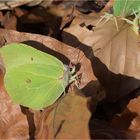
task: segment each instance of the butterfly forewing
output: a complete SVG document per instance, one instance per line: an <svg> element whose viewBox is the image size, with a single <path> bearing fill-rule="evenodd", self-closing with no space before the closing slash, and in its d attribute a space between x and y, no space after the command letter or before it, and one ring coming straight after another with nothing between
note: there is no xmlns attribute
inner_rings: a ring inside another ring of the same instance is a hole
<svg viewBox="0 0 140 140"><path fill-rule="evenodd" d="M5 46L4 47L0 49L1 56L4 64L6 68L6 73L4 79L4 83L7 91L15 103L21 104L21 105L35 109L41 109L50 105L54 103L63 92L65 88L63 79L64 80L63 76L64 72L64 67L63 63L54 57L48 54L42 52L23 44L13 44Z"/></svg>

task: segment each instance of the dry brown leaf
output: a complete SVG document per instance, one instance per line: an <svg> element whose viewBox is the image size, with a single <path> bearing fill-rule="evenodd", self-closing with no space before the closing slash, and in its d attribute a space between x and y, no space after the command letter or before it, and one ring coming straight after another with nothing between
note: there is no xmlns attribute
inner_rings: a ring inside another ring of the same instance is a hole
<svg viewBox="0 0 140 140"><path fill-rule="evenodd" d="M68 44L71 44L71 46L77 47L82 50L85 50L85 54L91 61L94 73L100 82L104 87L106 91L107 96L106 101L109 102L119 102L118 106L126 109L120 114L114 116L111 122L111 126L108 128L99 129L99 131L96 126L94 121L92 127L97 131L92 131L92 138L103 138L108 137L117 138L115 132L122 139L124 135L128 138L140 138L139 133L140 129L139 125L140 123L139 108L139 98L131 100L129 104L128 103L130 99L135 97L139 95L140 80L140 73L139 75L140 67L139 61L140 49L140 36L138 36L131 30L130 25L122 21L118 20L119 32L117 30L114 21L109 21L104 24L100 23L97 27L94 27L99 19L98 20L94 14L92 15L86 16L86 19L82 18L85 17L82 15L74 19L74 20L69 28L64 29L63 36L63 41ZM114 112L113 106L109 105L107 110L105 110L108 114ZM86 52L85 46L93 48L91 52L87 53ZM112 127L118 128L115 130L108 130ZM70 36L74 40L70 43ZM89 25L92 26L92 30L88 28ZM119 132L119 129L124 130L124 132ZM128 129L131 130L129 133ZM101 125L101 121L99 124Z"/></svg>
<svg viewBox="0 0 140 140"><path fill-rule="evenodd" d="M128 107L131 112L137 112L137 113L140 117L140 97L136 98L130 101L127 107Z"/></svg>
<svg viewBox="0 0 140 140"><path fill-rule="evenodd" d="M0 2L0 10L7 9L12 9L12 8L20 6L28 3L34 1L32 0L25 0L27 1L23 0L18 0L8 1L2 0L4 1Z"/></svg>
<svg viewBox="0 0 140 140"><path fill-rule="evenodd" d="M43 0L11 0L13 1L7 0L3 0L1 1L0 2L0 10L12 9L19 6L27 4L28 6L32 6L41 5L42 7L42 4L44 8L45 7L50 6L53 0L47 0L49 1Z"/></svg>
<svg viewBox="0 0 140 140"><path fill-rule="evenodd" d="M81 18L85 16L80 16L76 18L75 18L70 27L65 29L63 33L63 41L68 44L71 44L71 46L76 47L84 51L85 55L91 60L93 71L96 77L100 82L105 89L107 94L107 98L106 99L111 102L119 101L130 93L135 89L139 87L140 83L140 72L139 74L140 68L139 60L140 58L140 46L139 41L140 43L140 37L135 34L131 29L129 24L128 24L124 21L118 20L119 32L117 30L115 24L115 22L111 20L104 24L100 23L97 27L94 27L99 19L94 15L90 15L85 18ZM88 25L92 25L92 29L88 29ZM91 48L91 50L89 49L87 48Z"/></svg>
<svg viewBox="0 0 140 140"><path fill-rule="evenodd" d="M83 58L82 59L82 61L80 62L81 67L77 66L80 70L79 69L79 73L82 73L81 83L80 86L81 88L86 86L87 84L95 79L95 77L93 74L91 64L89 59L87 58L86 57L83 52L76 48L74 48L59 41L50 37L41 35L27 33L12 31L13 30L0 29L1 35L1 37L6 38L4 39L8 42L7 43L19 42L23 42L37 48L42 50L53 55L57 57L65 64L69 65L70 61L75 64L79 63L79 59ZM86 74L85 72L86 70Z"/></svg>
<svg viewBox="0 0 140 140"><path fill-rule="evenodd" d="M89 0L85 0L83 1L77 1L76 5L75 3L77 9L81 12L86 14L90 13L94 11L99 12L103 9L106 4L106 1L104 0L97 0L93 1Z"/></svg>
<svg viewBox="0 0 140 140"><path fill-rule="evenodd" d="M87 107L87 101L88 101L86 97L80 96L78 95L81 94L81 91L76 89L71 92L70 92L64 97L62 97L54 110L50 115L46 121L46 124L48 124L50 130L51 130L49 134L49 138L63 139L67 138L74 139L88 139L90 138L89 131L89 127L88 125L91 114Z"/></svg>
<svg viewBox="0 0 140 140"><path fill-rule="evenodd" d="M114 116L111 122L111 127L118 128L116 129L121 129L126 131L129 130L134 133L136 139L139 139L140 137L140 132L139 134L140 130L140 108L139 103L140 97L130 100L129 104L127 106L124 111L120 114Z"/></svg>
<svg viewBox="0 0 140 140"><path fill-rule="evenodd" d="M35 6L40 5L46 8L46 7L50 6L53 1L54 0L46 0L48 1L44 0L34 0L26 5L31 6Z"/></svg>
<svg viewBox="0 0 140 140"><path fill-rule="evenodd" d="M127 109L128 107L130 111L134 114L134 113L138 115L135 115L135 116L131 122L130 127L129 125L129 129L136 131L140 131L140 97L136 98L132 100L131 100L127 106Z"/></svg>
<svg viewBox="0 0 140 140"><path fill-rule="evenodd" d="M54 119L54 115L53 111L48 117L48 114L46 109L46 113L42 113L36 112L30 113L25 109L23 110L26 115L35 113L34 114L34 123L36 124L27 124L27 126L32 128L32 131L28 132L33 137L35 133L35 138L52 138L55 136L53 135L52 122L54 120L55 122L56 130L59 128L61 121L65 120L63 127L60 132L57 132L57 138L90 138L88 125L91 113L87 106L88 106L88 98L79 96L78 95L68 94L60 103L56 114L56 118L55 121ZM82 51L79 50L65 44L54 39L53 38L40 35L25 33L20 33L15 31L3 29L1 29L1 35L7 42L5 43L21 42L25 43L42 50L53 55L57 57L63 62L68 65L71 62L77 64L78 61L77 58L84 58L84 61L81 62L80 72L84 74L84 70L90 71L92 72L88 74L90 75L82 75L81 84L80 86L83 87L89 82L89 78L92 79L92 84L95 83L94 78L90 62L85 56ZM96 93L97 88L99 84L98 84L94 86L94 90L91 90L91 93ZM97 96L97 102L95 99L95 104L92 105L95 109L100 96ZM84 87L85 93L89 93L87 89L85 88ZM11 102L6 106L12 106ZM28 131L28 128L21 126L26 130ZM21 111L18 111L19 114L22 115ZM78 124L79 128L77 130L77 126ZM17 135L15 130L15 137ZM13 121L11 120L9 119L9 121ZM73 129L70 128L73 127ZM33 122L33 117L32 120Z"/></svg>
<svg viewBox="0 0 140 140"><path fill-rule="evenodd" d="M6 92L3 86L2 79L2 74L1 72L0 79L1 77L0 82L0 139L28 139L29 137L28 123L26 117L27 116L22 113L20 106L13 104L10 98Z"/></svg>

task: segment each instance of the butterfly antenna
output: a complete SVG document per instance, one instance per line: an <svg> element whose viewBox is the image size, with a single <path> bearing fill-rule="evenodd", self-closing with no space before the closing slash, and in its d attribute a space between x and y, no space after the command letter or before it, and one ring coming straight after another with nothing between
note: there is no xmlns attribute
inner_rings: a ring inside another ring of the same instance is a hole
<svg viewBox="0 0 140 140"><path fill-rule="evenodd" d="M81 62L84 57L84 53L79 59L79 62Z"/></svg>
<svg viewBox="0 0 140 140"><path fill-rule="evenodd" d="M80 51L79 47L75 48L78 50L77 53L76 63L80 62L79 61L79 55L80 57L79 53L80 55Z"/></svg>
<svg viewBox="0 0 140 140"><path fill-rule="evenodd" d="M81 52L80 47L76 47L76 48L78 51L77 56L77 60L76 64L79 63L80 63L84 56L84 53L80 58L80 54Z"/></svg>

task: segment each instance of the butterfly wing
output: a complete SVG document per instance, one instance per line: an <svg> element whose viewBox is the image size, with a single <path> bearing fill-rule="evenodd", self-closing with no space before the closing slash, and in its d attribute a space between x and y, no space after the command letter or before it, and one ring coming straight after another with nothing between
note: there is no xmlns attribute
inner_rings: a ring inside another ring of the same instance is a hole
<svg viewBox="0 0 140 140"><path fill-rule="evenodd" d="M14 102L24 106L29 107L35 109L41 109L50 105L54 103L63 92L65 88L63 78L59 78L64 76L63 75L64 71L64 67L63 63L56 58L48 54L44 53L24 44L11 44L5 46L0 49L0 53L4 64L6 68L6 73L4 78L4 82L6 89L8 93L11 97Z"/></svg>

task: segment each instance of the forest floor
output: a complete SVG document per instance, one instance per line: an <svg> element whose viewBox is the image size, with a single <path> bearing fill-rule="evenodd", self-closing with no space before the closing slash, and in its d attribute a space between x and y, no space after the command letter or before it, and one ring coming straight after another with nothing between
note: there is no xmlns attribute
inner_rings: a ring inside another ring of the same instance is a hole
<svg viewBox="0 0 140 140"><path fill-rule="evenodd" d="M5 9L0 11L0 45L16 42L21 42L38 48L43 51L55 56L65 64L69 66L70 62L76 66L76 70L80 75L79 89L72 84L66 90L67 94L60 99L53 105L41 111L32 110L15 104L12 102L4 87L3 80L3 74L1 74L0 93L0 139L24 139L28 138L33 139L101 139L136 139L140 138L139 134L140 128L140 77L139 70L140 37L137 37L133 31L129 29L129 25L124 21L118 21L118 31L114 21L110 20L107 22L99 21L104 13L109 10L114 1L107 3L106 0L84 1L78 1L63 0L59 1L55 0L44 6L37 5L30 7L26 5L17 6L9 10Z"/></svg>

